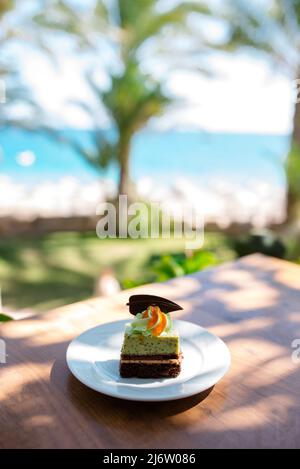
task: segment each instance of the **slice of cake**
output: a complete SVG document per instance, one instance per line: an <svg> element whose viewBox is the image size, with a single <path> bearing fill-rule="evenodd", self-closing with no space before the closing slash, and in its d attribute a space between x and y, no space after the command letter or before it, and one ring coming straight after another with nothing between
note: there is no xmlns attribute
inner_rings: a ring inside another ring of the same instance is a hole
<svg viewBox="0 0 300 469"><path fill-rule="evenodd" d="M120 371L121 377L158 378L174 377L178 376L181 370L181 357L179 335L173 328L170 312L175 310L182 309L179 305L162 298L149 295L136 295L131 297L129 302L130 312L135 315L134 320L126 325L124 340L121 351Z"/></svg>

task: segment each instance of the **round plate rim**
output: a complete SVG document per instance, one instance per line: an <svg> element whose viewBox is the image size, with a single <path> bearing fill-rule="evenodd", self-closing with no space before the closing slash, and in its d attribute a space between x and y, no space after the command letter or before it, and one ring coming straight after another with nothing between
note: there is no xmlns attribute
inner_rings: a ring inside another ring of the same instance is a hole
<svg viewBox="0 0 300 469"><path fill-rule="evenodd" d="M113 324L117 326L119 324L124 326L128 322L127 318L122 320L112 321L99 324L84 331L74 338L69 344L66 353L66 359L67 365L70 371L76 379L89 388L104 395L105 395L119 399L131 401L150 402L161 402L177 400L187 398L201 393L213 386L222 379L229 369L231 365L231 356L230 351L226 343L218 336L207 329L193 322L179 319L173 320L173 323L183 323L192 325L207 333L214 338L217 342L221 343L227 356L224 360L223 371L214 382L211 386L200 389L197 391L186 392L182 395L180 394L173 396L165 396L161 397L157 396L150 398L144 398L141 392L140 396L121 395L120 391L109 390L100 390L99 387L93 385L82 377L72 365L72 359L69 357L71 349L78 340L87 333L104 326L108 326ZM178 383L174 383L173 386L179 385Z"/></svg>

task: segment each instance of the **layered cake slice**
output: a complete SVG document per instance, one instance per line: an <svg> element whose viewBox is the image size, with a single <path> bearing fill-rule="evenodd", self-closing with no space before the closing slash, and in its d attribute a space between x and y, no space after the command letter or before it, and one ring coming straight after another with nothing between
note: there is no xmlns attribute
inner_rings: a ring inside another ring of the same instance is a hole
<svg viewBox="0 0 300 469"><path fill-rule="evenodd" d="M178 376L181 370L181 362L182 358L180 347L179 335L173 328L170 312L182 308L171 301L158 297L147 295L134 295L129 301L130 312L135 315L134 320L126 325L124 339L121 351L120 371L121 377L158 378L174 377Z"/></svg>

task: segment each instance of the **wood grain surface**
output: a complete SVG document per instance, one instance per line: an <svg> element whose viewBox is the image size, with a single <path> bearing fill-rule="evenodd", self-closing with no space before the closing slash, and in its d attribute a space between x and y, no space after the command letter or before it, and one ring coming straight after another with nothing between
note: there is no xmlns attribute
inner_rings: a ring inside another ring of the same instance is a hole
<svg viewBox="0 0 300 469"><path fill-rule="evenodd" d="M0 328L0 337L6 341L8 363L0 365L0 448L195 448L300 447L300 363L292 359L292 341L300 337L300 267L286 262L258 255L254 255L233 263L194 275L175 279L164 284L146 286L122 293L109 299L94 299L55 310L40 317L3 324ZM227 375L211 390L203 394L182 400L162 403L136 403L107 397L85 387L70 374L66 365L65 355L68 344L79 333L98 324L128 317L126 302L132 291L154 294L172 299L184 307L184 311L175 313L177 317L200 324L222 337L229 347L232 355L232 366Z"/></svg>

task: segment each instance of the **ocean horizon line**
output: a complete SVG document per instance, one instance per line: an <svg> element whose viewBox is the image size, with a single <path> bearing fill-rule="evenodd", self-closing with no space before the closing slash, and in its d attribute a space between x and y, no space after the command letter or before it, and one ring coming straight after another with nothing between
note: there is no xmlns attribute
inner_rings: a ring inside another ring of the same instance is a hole
<svg viewBox="0 0 300 469"><path fill-rule="evenodd" d="M170 133L183 134L204 134L238 136L258 136L283 137L290 138L293 132L261 131L255 131L251 130L247 131L235 130L237 131L222 129L218 130L214 129L183 127L165 128L151 127L149 128L145 128L136 133L136 135L145 134L166 134ZM15 130L28 133L40 132L51 135L52 132L66 132L70 131L81 132L99 132L108 133L116 131L111 127L105 127L97 129L90 127L65 126L59 127L49 126L49 130L43 126L32 128L28 128L11 124L0 125L0 133L9 130Z"/></svg>

